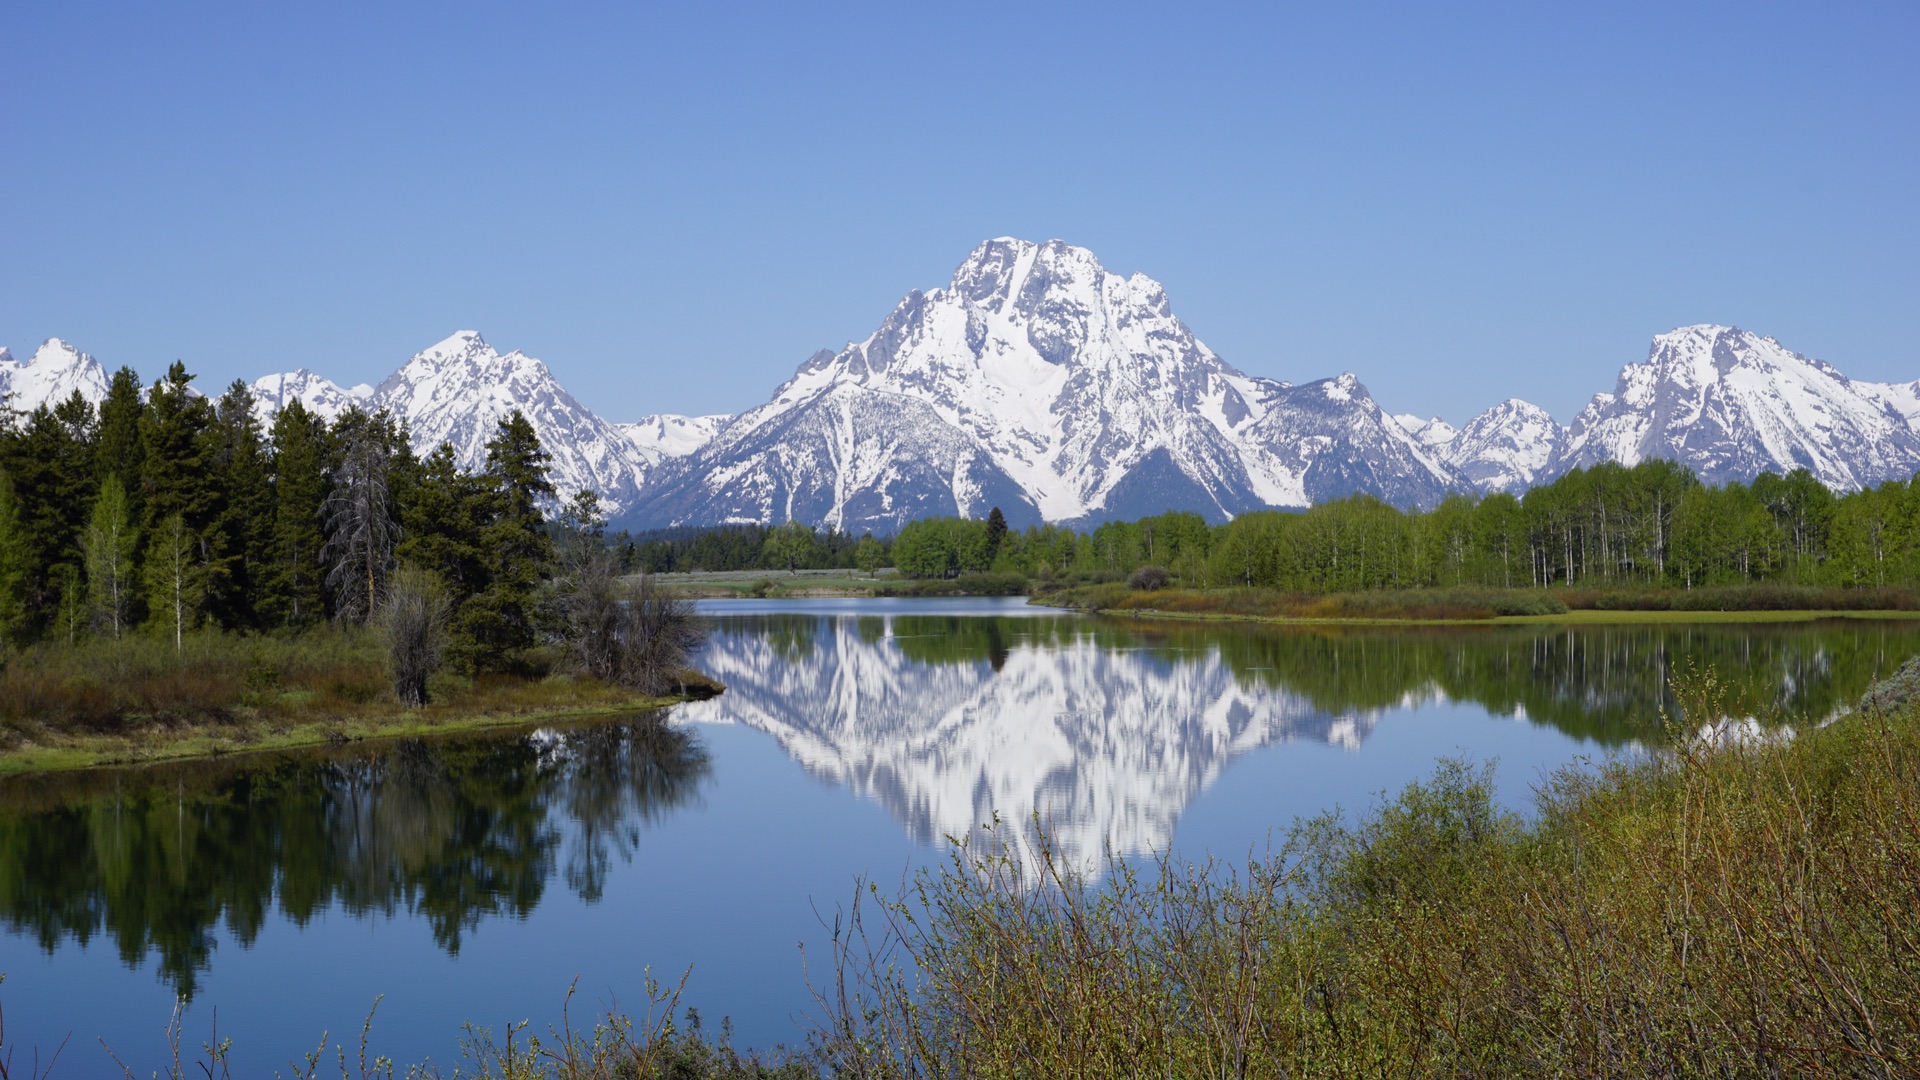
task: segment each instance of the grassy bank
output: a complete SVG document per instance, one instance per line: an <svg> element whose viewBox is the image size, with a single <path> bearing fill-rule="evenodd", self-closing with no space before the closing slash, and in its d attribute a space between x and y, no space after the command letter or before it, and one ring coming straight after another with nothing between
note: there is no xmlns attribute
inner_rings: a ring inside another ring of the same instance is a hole
<svg viewBox="0 0 1920 1080"><path fill-rule="evenodd" d="M425 708L407 709L396 701L380 642L366 630L327 626L288 637L210 632L188 636L179 652L170 641L144 635L74 644L41 644L10 656L0 670L0 775L196 757L623 712L678 700L647 697L604 683L547 672L546 658L536 655L528 674L464 677L447 672L433 675ZM718 686L690 671L683 678L682 693L695 696L717 692Z"/></svg>
<svg viewBox="0 0 1920 1080"><path fill-rule="evenodd" d="M1042 592L1038 602L1084 610L1144 616L1316 622L1348 621L1480 622L1498 619L1555 622L1702 621L1787 620L1843 615L1866 617L1920 617L1920 593L1895 589L1846 589L1768 585L1688 590L1501 589L1474 587L1366 591L1351 593L1293 593L1262 589L1134 589L1118 582Z"/></svg>
<svg viewBox="0 0 1920 1080"><path fill-rule="evenodd" d="M1026 864L978 841L895 900L873 894L839 947L826 1061L835 1074L864 1076L1227 1076L1531 1075L1912 1076L1920 1062L1920 783L1920 712L1857 714L1784 743L1749 745L1693 738L1651 759L1555 775L1528 818L1497 809L1487 772L1454 762L1352 826L1335 815L1298 825L1282 852L1240 868L1162 864L1156 874L1116 864L1095 884L1046 855ZM1712 676L1697 676L1683 690L1694 708L1709 712L1719 691ZM910 955L917 977L888 960Z"/></svg>

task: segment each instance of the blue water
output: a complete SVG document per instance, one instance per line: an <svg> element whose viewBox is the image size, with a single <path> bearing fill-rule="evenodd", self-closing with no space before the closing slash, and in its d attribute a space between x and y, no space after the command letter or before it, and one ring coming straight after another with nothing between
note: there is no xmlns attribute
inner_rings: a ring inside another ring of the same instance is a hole
<svg viewBox="0 0 1920 1080"><path fill-rule="evenodd" d="M1241 861L1275 841L1296 818L1340 807L1357 812L1451 756L1497 761L1500 798L1522 812L1545 774L1583 758L1630 752L1651 737L1668 667L1686 657L1739 666L1763 720L1829 712L1920 647L1912 627L1861 622L1758 627L1323 632L1127 625L996 601L705 601L715 631L699 663L730 687L722 697L672 710L673 742L578 729L516 733L0 786L0 966L7 1041L22 1056L72 1035L57 1076L114 1074L102 1038L141 1076L161 1067L176 991L192 991L183 1016L189 1052L217 1028L235 1039L236 1076L285 1067L320 1041L352 1043L377 997L372 1048L405 1062L456 1062L463 1025L556 1024L570 984L576 1023L606 1006L645 1011L644 972L677 985L712 1025L730 1015L741 1044L801 1043L813 1012L800 945L824 974L824 920L849 902L862 878L892 886L984 820L1044 821L1065 857L1096 874L1106 859L1160 851Z"/></svg>

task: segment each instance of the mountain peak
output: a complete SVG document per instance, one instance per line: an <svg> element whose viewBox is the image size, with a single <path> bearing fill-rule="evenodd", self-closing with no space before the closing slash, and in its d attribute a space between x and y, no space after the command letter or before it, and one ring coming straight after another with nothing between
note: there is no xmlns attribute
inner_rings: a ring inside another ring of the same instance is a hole
<svg viewBox="0 0 1920 1080"><path fill-rule="evenodd" d="M1456 475L1395 429L1352 373L1303 387L1249 377L1214 354L1175 316L1159 283L1141 273L1124 278L1105 269L1091 251L1059 240L1038 243L1002 235L969 251L946 288L908 292L870 336L831 356L816 353L763 405L744 413L693 454L661 472L635 514L636 525L797 520L887 531L931 513L976 516L997 504L1010 520L1093 523L1180 509L1220 520L1263 506L1298 506L1363 490L1401 504L1431 503L1459 484Z"/></svg>
<svg viewBox="0 0 1920 1080"><path fill-rule="evenodd" d="M479 332L474 330L458 330L444 339L421 351L417 356L424 357L461 355L472 352L491 351L490 347Z"/></svg>
<svg viewBox="0 0 1920 1080"><path fill-rule="evenodd" d="M40 345L28 362L30 364L50 363L55 364L68 364L80 362L83 358L90 359L70 343L59 337L50 337Z"/></svg>
<svg viewBox="0 0 1920 1080"><path fill-rule="evenodd" d="M1750 480L1759 472L1807 468L1829 487L1843 491L1911 475L1920 458L1920 435L1893 393L1875 384L1856 384L1829 364L1796 354L1775 339L1732 327L1700 323L1655 336L1646 361L1623 367L1614 395L1597 395L1576 419L1553 473L1609 460L1628 465L1655 458L1681 461L1708 484Z"/></svg>
<svg viewBox="0 0 1920 1080"><path fill-rule="evenodd" d="M108 380L105 370L95 358L79 350L63 339L56 337L44 341L25 364L21 364L4 350L0 350L0 359L4 359L6 367L0 370L0 393L12 394L7 407L20 412L29 412L43 404L54 405L69 398L76 390L87 400L97 403L105 398Z"/></svg>

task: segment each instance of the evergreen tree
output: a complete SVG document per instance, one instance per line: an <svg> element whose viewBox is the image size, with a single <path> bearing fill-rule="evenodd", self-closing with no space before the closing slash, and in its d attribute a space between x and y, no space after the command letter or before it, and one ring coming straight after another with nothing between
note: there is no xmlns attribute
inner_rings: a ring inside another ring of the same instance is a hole
<svg viewBox="0 0 1920 1080"><path fill-rule="evenodd" d="M144 442L142 436L142 418L145 407L138 375L129 367L122 367L111 376L107 392L98 409L98 434L95 441L96 475L102 477L117 473L126 487L131 521L142 521L139 485L143 475Z"/></svg>
<svg viewBox="0 0 1920 1080"><path fill-rule="evenodd" d="M28 632L28 620L25 600L27 579L31 559L10 477L0 472L0 647L18 645Z"/></svg>
<svg viewBox="0 0 1920 1080"><path fill-rule="evenodd" d="M109 474L102 483L85 534L83 543L92 621L96 627L118 639L129 624L130 606L134 591L135 554L138 549L137 532L133 525L125 488L117 475Z"/></svg>
<svg viewBox="0 0 1920 1080"><path fill-rule="evenodd" d="M199 570L208 552L202 550L201 532L217 512L220 492L207 466L208 441L204 435L212 422L212 408L204 398L190 391L193 377L178 360L148 391L146 406L140 413L140 531L147 545L141 557L151 618L174 625L177 639L198 616L202 594ZM170 545L184 537L191 540L194 550L183 553ZM155 583L173 582L164 589Z"/></svg>
<svg viewBox="0 0 1920 1080"><path fill-rule="evenodd" d="M171 516L180 515L190 531L197 532L213 518L219 499L218 488L208 469L209 440L204 436L213 419L212 407L205 399L191 391L192 376L177 360L149 391L147 405L140 417L142 531L154 542L159 542L159 525Z"/></svg>
<svg viewBox="0 0 1920 1080"><path fill-rule="evenodd" d="M203 456L217 486L218 497L202 536L207 572L207 604L209 615L224 627L256 627L261 620L256 607L269 560L267 554L272 532L272 497L270 466L251 391L243 381L236 380L215 404L206 433Z"/></svg>
<svg viewBox="0 0 1920 1080"><path fill-rule="evenodd" d="M993 506L986 520L987 561L990 565L998 555L1008 533L1008 527L1004 514L998 506Z"/></svg>
<svg viewBox="0 0 1920 1080"><path fill-rule="evenodd" d="M394 563L399 527L390 488L395 450L400 437L386 411L371 416L354 407L338 418L333 433L336 456L324 513L326 538L322 554L328 566L327 583L334 590L336 616L363 622L378 610L381 591Z"/></svg>
<svg viewBox="0 0 1920 1080"><path fill-rule="evenodd" d="M534 640L536 595L543 568L552 561L553 552L540 507L555 495L547 476L549 459L530 423L517 410L499 423L494 438L487 443L487 468L492 514L481 538L488 572L486 586L465 604L458 618L456 649L465 665L478 669L499 669L510 665Z"/></svg>
<svg viewBox="0 0 1920 1080"><path fill-rule="evenodd" d="M23 601L30 624L50 629L57 621L64 567L77 569L80 563L79 539L93 498L93 410L77 392L55 409L41 405L26 418L23 426L6 440L6 463L13 483L27 563Z"/></svg>
<svg viewBox="0 0 1920 1080"><path fill-rule="evenodd" d="M445 584L456 611L487 585L489 569L484 537L493 512L492 489L486 478L473 476L458 467L451 445L444 442L419 464L412 486L412 496L401 508L402 538L397 549L399 561L432 572Z"/></svg>
<svg viewBox="0 0 1920 1080"><path fill-rule="evenodd" d="M325 424L296 398L288 402L275 417L271 433L271 523L266 540L256 606L264 622L300 627L325 617L326 607L321 551L324 541L322 517L328 491L326 471L329 454L329 437Z"/></svg>

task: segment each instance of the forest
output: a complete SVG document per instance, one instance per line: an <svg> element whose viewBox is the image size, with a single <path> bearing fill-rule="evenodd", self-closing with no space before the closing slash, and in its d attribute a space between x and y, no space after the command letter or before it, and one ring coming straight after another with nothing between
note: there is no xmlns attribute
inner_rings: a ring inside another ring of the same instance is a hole
<svg viewBox="0 0 1920 1080"><path fill-rule="evenodd" d="M206 398L178 363L148 388L122 367L97 408L80 395L12 417L0 432L0 643L13 646L150 632L180 644L196 628L262 632L370 620L402 567L423 572L445 596L448 662L465 672L513 671L539 643L566 636L567 610L554 604L553 585L606 553L604 572L840 568L871 574L889 566L916 580L996 573L1048 585L1127 580L1147 569L1152 583L1330 593L1460 586L1690 589L1759 583L1836 587L1908 587L1920 582L1920 481L1834 494L1804 470L1713 488L1667 460L1579 469L1523 495L1452 496L1428 511L1403 511L1361 495L1294 512L1255 512L1217 526L1181 511L1081 530L1051 524L1011 530L997 508L984 519L940 518L910 522L894 537L849 534L796 522L606 536L596 499L586 492L558 508L536 432L518 413L497 425L481 471L463 470L446 444L421 458L392 416L349 410L330 423L292 401L264 428L244 382Z"/></svg>
<svg viewBox="0 0 1920 1080"><path fill-rule="evenodd" d="M577 537L595 543L602 527L592 496L575 500L551 523L545 511L555 495L546 477L547 458L530 424L518 412L497 425L482 472L463 471L446 444L422 459L411 450L406 431L387 414L349 410L329 424L293 400L263 429L247 386L237 381L216 399L198 393L179 363L144 390L131 368L117 371L98 409L79 394L19 416L0 430L0 639L9 645L155 632L181 649L188 634L207 627L233 631L297 630L332 621L358 625L374 617L403 565L430 575L436 603L445 604L450 659L468 672L512 669L542 629L541 584Z"/></svg>
<svg viewBox="0 0 1920 1080"><path fill-rule="evenodd" d="M769 529L746 525L625 540L628 559L653 571L896 567L902 575L926 580L989 573L1020 575L1038 584L1121 581L1148 567L1165 571L1166 582L1193 588L1263 588L1315 594L1465 586L1501 588L1691 589L1771 583L1800 586L1893 588L1920 584L1920 482L1889 482L1874 488L1836 495L1805 470L1758 476L1751 484L1705 485L1679 464L1658 459L1630 467L1614 464L1578 469L1522 495L1451 496L1429 511L1403 511L1361 494L1304 510L1253 512L1213 527L1197 514L1177 512L1079 530L1053 524L1010 530L997 509L985 519L937 518L910 522L891 538L859 537L792 523Z"/></svg>

